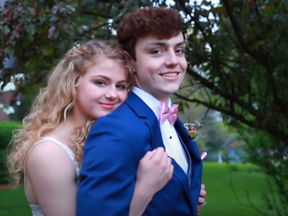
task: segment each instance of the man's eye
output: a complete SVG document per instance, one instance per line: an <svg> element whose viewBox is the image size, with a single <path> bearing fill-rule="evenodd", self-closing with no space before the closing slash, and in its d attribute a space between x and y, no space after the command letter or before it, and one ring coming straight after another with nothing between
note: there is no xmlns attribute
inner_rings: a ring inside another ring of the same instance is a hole
<svg viewBox="0 0 288 216"><path fill-rule="evenodd" d="M176 53L183 54L185 53L185 49L178 49L177 48Z"/></svg>
<svg viewBox="0 0 288 216"><path fill-rule="evenodd" d="M151 52L153 54L159 54L163 53L163 51L159 49L156 49Z"/></svg>

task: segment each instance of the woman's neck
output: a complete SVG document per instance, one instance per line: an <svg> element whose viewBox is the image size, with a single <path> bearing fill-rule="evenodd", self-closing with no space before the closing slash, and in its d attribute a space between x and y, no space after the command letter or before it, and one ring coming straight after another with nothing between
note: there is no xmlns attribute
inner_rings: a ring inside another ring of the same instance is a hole
<svg viewBox="0 0 288 216"><path fill-rule="evenodd" d="M71 137L73 135L74 127L70 122L66 121L67 122L62 122L57 125L53 130L46 134L44 135L46 136L50 136L54 138L67 145L71 144L70 143Z"/></svg>
<svg viewBox="0 0 288 216"><path fill-rule="evenodd" d="M67 122L71 122L69 123L74 126L74 128L84 127L87 123L90 120L88 119L79 111L75 109L72 109L68 117L68 118Z"/></svg>

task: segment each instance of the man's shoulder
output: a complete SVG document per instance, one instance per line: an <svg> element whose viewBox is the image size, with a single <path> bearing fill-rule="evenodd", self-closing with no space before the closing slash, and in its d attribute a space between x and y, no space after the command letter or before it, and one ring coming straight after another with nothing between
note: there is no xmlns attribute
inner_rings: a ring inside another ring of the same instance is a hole
<svg viewBox="0 0 288 216"><path fill-rule="evenodd" d="M128 95L128 96L127 100L114 110L114 111L107 115L107 117L117 118L124 119L122 118L127 118L128 116L133 118L133 116L136 117L143 116L143 110L145 114L148 112L153 112L150 109L141 98L132 92Z"/></svg>
<svg viewBox="0 0 288 216"><path fill-rule="evenodd" d="M130 106L125 102L122 104L112 112L105 116L105 118L109 119L110 118L115 119L113 120L121 119L125 119L130 118L134 116L137 116L135 111L133 110L131 106Z"/></svg>
<svg viewBox="0 0 288 216"><path fill-rule="evenodd" d="M117 109L105 116L101 117L97 120L95 125L101 125L101 127L109 125L112 127L118 127L120 128L129 126L134 125L140 123L137 121L142 121L138 116L136 112L129 106L124 102L124 103L120 105Z"/></svg>

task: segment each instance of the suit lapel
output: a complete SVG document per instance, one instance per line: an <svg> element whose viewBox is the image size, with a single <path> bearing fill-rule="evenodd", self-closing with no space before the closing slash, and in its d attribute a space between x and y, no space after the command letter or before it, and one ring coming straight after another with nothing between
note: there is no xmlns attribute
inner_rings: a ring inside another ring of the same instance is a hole
<svg viewBox="0 0 288 216"><path fill-rule="evenodd" d="M191 201L192 200L191 197L187 175L185 173L182 169L174 159L172 159L172 162L174 166L174 171L173 175L181 184L184 189L185 193L187 197L187 199L190 204L191 211L193 209L193 205Z"/></svg>
<svg viewBox="0 0 288 216"><path fill-rule="evenodd" d="M192 159L192 162L197 162L201 161L200 155L196 144L189 136L187 131L182 122L178 119L177 120L174 126L179 135L182 139L184 143L184 144L188 150Z"/></svg>
<svg viewBox="0 0 288 216"><path fill-rule="evenodd" d="M165 149L163 142L161 133L158 120L155 115L154 113L144 101L135 94L136 93L131 92L125 103L133 110L139 118L144 118L152 136L152 140L151 145L152 143L152 149L154 149L158 147L162 147Z"/></svg>
<svg viewBox="0 0 288 216"><path fill-rule="evenodd" d="M127 99L124 103L125 103L135 112L138 117L147 119L146 118L152 115L156 118L153 112L145 103L142 99L138 97L135 93L131 92L130 92Z"/></svg>
<svg viewBox="0 0 288 216"><path fill-rule="evenodd" d="M196 143L190 138L184 125L178 118L175 124L175 128L181 137L184 143L184 144L188 150L191 157L192 162L191 173L192 171L190 187L189 191L191 199L192 206L197 206L200 192L200 187L202 180L202 162Z"/></svg>

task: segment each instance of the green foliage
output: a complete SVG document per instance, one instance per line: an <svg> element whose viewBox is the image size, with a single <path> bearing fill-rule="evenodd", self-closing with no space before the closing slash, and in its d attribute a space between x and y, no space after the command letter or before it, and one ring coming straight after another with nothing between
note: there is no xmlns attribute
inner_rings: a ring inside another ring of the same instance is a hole
<svg viewBox="0 0 288 216"><path fill-rule="evenodd" d="M270 135L267 132L259 131L252 129L247 129L246 133L243 133L245 137L247 145L246 146L246 151L248 154L248 160L254 164L259 165L260 171L267 175L272 177L268 183L277 186L275 187L270 187L270 193L268 193L263 198L270 207L271 211L277 212L277 215L286 215L282 212L287 212L287 206L282 204L287 202L288 198L287 189L288 191L288 182L287 184L288 174L287 170L288 164L288 159L285 152L286 151L286 146ZM275 199L275 194L280 194L276 197Z"/></svg>
<svg viewBox="0 0 288 216"><path fill-rule="evenodd" d="M21 123L12 121L0 121L0 147L2 148L6 148L7 144L10 142L12 135L12 131L20 127L21 125Z"/></svg>
<svg viewBox="0 0 288 216"><path fill-rule="evenodd" d="M253 171L259 167L257 167L251 164L231 164L231 166L224 163L215 163L207 162L203 164L203 183L205 184L207 191L207 205L205 206L200 214L206 216L216 215L229 216L231 215L236 216L255 216L262 215L255 209L259 209L264 213L267 209L266 205L264 207L261 199L263 191L270 191L266 181L266 176L261 173ZM253 208L249 207L252 202ZM231 171L232 168L235 171Z"/></svg>
<svg viewBox="0 0 288 216"><path fill-rule="evenodd" d="M25 196L24 186L16 189L7 189L3 190L3 188L0 192L0 200L1 204L0 213L1 216L31 216L31 209L29 205Z"/></svg>
<svg viewBox="0 0 288 216"><path fill-rule="evenodd" d="M3 183L8 183L7 170L5 163L6 156L6 152L7 146L11 139L13 130L14 130L20 127L22 125L18 122L10 121L3 121L1 122L0 123L0 184Z"/></svg>
<svg viewBox="0 0 288 216"><path fill-rule="evenodd" d="M190 83L190 91L180 92L176 95L184 101L203 105L210 109L220 111L224 120L229 127L234 128L246 142L248 155L247 160L261 167L261 171L272 177L271 180L277 188L270 191L270 199L275 192L283 205L278 205L272 200L265 199L265 203L271 207L270 211L262 215L287 215L286 207L288 202L287 182L288 172L287 168L288 164L288 90L287 86L288 80L286 67L288 60L287 48L288 44L288 32L286 26L288 22L288 1L281 1L221 0L219 5L214 5L209 1L204 0L187 7L186 0L177 0L176 8L184 14L187 28L187 39L190 49L187 50L187 58L190 65L187 79Z"/></svg>
<svg viewBox="0 0 288 216"><path fill-rule="evenodd" d="M109 19L114 15L110 13L114 6L112 1L108 4L104 4L104 1L82 1L80 2L72 0L60 1L45 1L41 0L31 1L16 1L6 1L4 7L0 12L0 37L4 39L0 41L0 47L4 47L0 51L0 68L2 68L3 60L12 56L17 59L17 64L10 68L5 68L1 74L1 79L5 84L10 81L10 76L14 74L21 73L25 74L25 82L20 82L17 90L23 93L29 84L41 84L45 83L47 75L55 63L73 46L75 41L84 41L96 37L105 37L105 34L111 35L111 31L105 27L109 26Z"/></svg>
<svg viewBox="0 0 288 216"><path fill-rule="evenodd" d="M189 107L185 107L183 111L178 114L179 118L185 123L191 123L195 120L199 120L203 124L203 128L199 129L199 138L195 141L200 151L209 151L207 159L217 160L218 151L222 150L224 143L231 139L234 134L227 130L229 129L223 125L225 124L221 121L219 121L219 113L207 110L203 105L195 106L195 104L189 104ZM173 101L178 103L177 99Z"/></svg>
<svg viewBox="0 0 288 216"><path fill-rule="evenodd" d="M276 136L283 141L287 142L288 126L287 112L288 108L288 100L285 96L288 92L286 87L287 79L285 66L288 59L286 50L288 32L285 26L288 7L284 0L277 4L273 1L253 1L247 0L243 1L237 0L229 1L225 0L218 6L210 5L210 9L203 6L208 4L204 0L190 8L185 5L183 1L179 0L177 8L183 12L187 18L187 40L191 48L187 53L187 59L191 66L188 70L188 80L192 87L190 95L184 94L177 94L181 99L190 102L201 104L209 108L221 112L226 123L239 128L244 124L254 128L266 131L273 136Z"/></svg>

